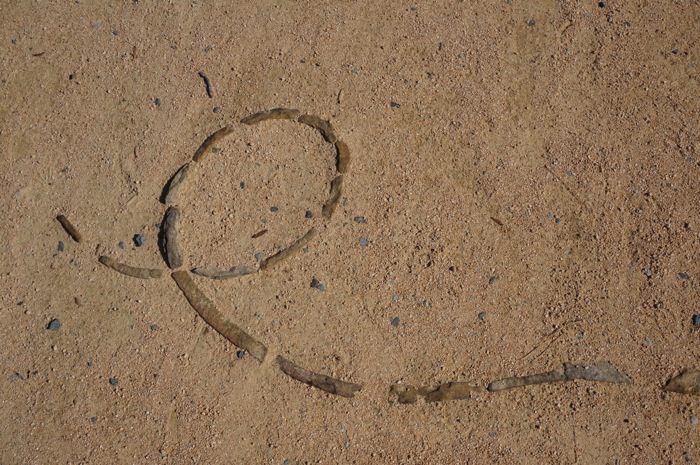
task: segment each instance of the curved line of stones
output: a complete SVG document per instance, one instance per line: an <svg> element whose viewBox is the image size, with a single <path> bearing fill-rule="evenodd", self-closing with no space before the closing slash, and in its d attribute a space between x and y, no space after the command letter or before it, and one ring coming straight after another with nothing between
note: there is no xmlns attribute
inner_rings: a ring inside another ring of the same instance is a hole
<svg viewBox="0 0 700 465"><path fill-rule="evenodd" d="M179 232L178 227L180 212L177 203L188 180L208 155L215 144L234 131L229 127L224 127L207 138L198 149L191 160L183 165L170 180L164 202L168 207L162 225L162 246L172 277L190 304L204 321L237 347L247 351L260 362L264 362L268 354L268 348L225 317L195 283L187 270L177 270L183 263L182 252L179 246ZM319 131L326 141L332 144L336 151L336 175L330 183L328 198L322 209L322 218L327 221L331 219L341 195L343 179L349 168L350 154L348 146L338 138L331 123L316 116L303 114L295 109L278 108L259 112L242 119L240 123L252 125L268 120L289 120L307 125ZM577 380L583 380L612 383L632 383L631 378L606 362L591 364L576 364L565 362L562 367L545 373L500 379L490 383L486 390L492 392L532 385ZM403 384L392 384L389 390L390 395L402 404L415 403L421 397L430 402L465 399L485 389L470 383L454 381L436 386L415 387ZM273 363L284 373L294 379L332 394L352 398L363 386L308 370L277 354ZM316 237L316 230L312 228L288 247L260 261L257 266L235 266L226 270L196 268L191 271L201 276L216 279L227 279L264 271L277 265L298 252ZM666 383L665 390L685 394L700 394L700 370L687 370ZM110 268L129 276L141 278L158 278L164 276L165 270L134 267L120 263L107 256L100 256L99 261Z"/></svg>

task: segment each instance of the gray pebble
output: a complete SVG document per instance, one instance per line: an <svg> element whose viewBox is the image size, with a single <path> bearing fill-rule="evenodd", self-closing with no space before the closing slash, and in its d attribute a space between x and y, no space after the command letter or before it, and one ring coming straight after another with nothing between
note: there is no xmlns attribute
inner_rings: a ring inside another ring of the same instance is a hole
<svg viewBox="0 0 700 465"><path fill-rule="evenodd" d="M425 307L429 307L430 305L429 299L428 301L427 299L423 301L422 304Z"/></svg>
<svg viewBox="0 0 700 465"><path fill-rule="evenodd" d="M360 237L359 242L359 244L363 247L367 247L368 243L367 239L364 237Z"/></svg>
<svg viewBox="0 0 700 465"><path fill-rule="evenodd" d="M367 224L367 222L364 216L357 216L353 218L353 221L357 223Z"/></svg>
<svg viewBox="0 0 700 465"><path fill-rule="evenodd" d="M498 281L499 277L497 276L490 276L488 282L489 284L493 284Z"/></svg>
<svg viewBox="0 0 700 465"><path fill-rule="evenodd" d="M59 319L57 317L56 319L52 319L49 323L47 327L48 330L55 331L59 331L61 327L61 323Z"/></svg>
<svg viewBox="0 0 700 465"><path fill-rule="evenodd" d="M220 108L221 107L217 106L213 108L213 113L218 113L220 112Z"/></svg>
<svg viewBox="0 0 700 465"><path fill-rule="evenodd" d="M691 415L690 420L693 425L697 425L700 421L697 416L692 416Z"/></svg>
<svg viewBox="0 0 700 465"><path fill-rule="evenodd" d="M399 296L397 295L393 295L392 297L392 301L397 301L399 300Z"/></svg>
<svg viewBox="0 0 700 465"><path fill-rule="evenodd" d="M160 98L156 98L155 97L154 102L156 106L160 106L161 104L161 100Z"/></svg>
<svg viewBox="0 0 700 465"><path fill-rule="evenodd" d="M483 311L478 314L478 318L482 321L484 321L486 316L486 312Z"/></svg>
<svg viewBox="0 0 700 465"><path fill-rule="evenodd" d="M401 105L399 103L392 101L390 103L390 107L393 108L400 108Z"/></svg>
<svg viewBox="0 0 700 465"><path fill-rule="evenodd" d="M244 189L246 185L244 181L241 181L240 184L240 188L243 189Z"/></svg>
<svg viewBox="0 0 700 465"><path fill-rule="evenodd" d="M97 421L97 417L93 417L95 416L91 417L90 421L93 423L95 423Z"/></svg>
<svg viewBox="0 0 700 465"><path fill-rule="evenodd" d="M59 241L58 243L58 247L57 248L58 252L60 252L64 251L65 247L65 245L63 241Z"/></svg>
<svg viewBox="0 0 700 465"><path fill-rule="evenodd" d="M643 273L647 278L651 277L651 272L649 268L645 268L643 271Z"/></svg>
<svg viewBox="0 0 700 465"><path fill-rule="evenodd" d="M681 279L685 280L689 279L689 275L687 273L683 272L679 273L678 272L678 277Z"/></svg>
<svg viewBox="0 0 700 465"><path fill-rule="evenodd" d="M124 249L125 247L125 243L122 241L121 240L118 244L118 246L120 249Z"/></svg>
<svg viewBox="0 0 700 465"><path fill-rule="evenodd" d="M150 328L152 331L156 331L158 328L157 324L152 324L151 323Z"/></svg>
<svg viewBox="0 0 700 465"><path fill-rule="evenodd" d="M400 321L399 317L395 317L391 319L391 322L390 322L393 327L398 327L400 323Z"/></svg>
<svg viewBox="0 0 700 465"><path fill-rule="evenodd" d="M244 358L245 354L245 351L243 350L237 350L236 355L237 358L240 359Z"/></svg>
<svg viewBox="0 0 700 465"><path fill-rule="evenodd" d="M309 219L313 218L313 212L309 210L308 209L305 213L305 218Z"/></svg>
<svg viewBox="0 0 700 465"><path fill-rule="evenodd" d="M320 282L314 277L311 282L310 286L319 290L320 291L325 291L326 289L325 285Z"/></svg>
<svg viewBox="0 0 700 465"><path fill-rule="evenodd" d="M140 234L136 234L133 238L133 240L136 246L139 247L143 246L145 242L145 238L144 234L138 233Z"/></svg>
<svg viewBox="0 0 700 465"><path fill-rule="evenodd" d="M275 206L274 206L270 208L270 211L274 213L277 212L278 212L279 208Z"/></svg>
<svg viewBox="0 0 700 465"><path fill-rule="evenodd" d="M534 19L530 19L532 20L529 20L527 24L529 25L527 26L534 27L536 23Z"/></svg>
<svg viewBox="0 0 700 465"><path fill-rule="evenodd" d="M257 253L254 255L256 260L257 261L259 262L262 261L263 257L262 253Z"/></svg>
<svg viewBox="0 0 700 465"><path fill-rule="evenodd" d="M692 317L692 322L694 326L700 326L700 314L694 314Z"/></svg>
<svg viewBox="0 0 700 465"><path fill-rule="evenodd" d="M118 384L118 380L116 378L110 377L109 380L109 384L113 386L116 386Z"/></svg>

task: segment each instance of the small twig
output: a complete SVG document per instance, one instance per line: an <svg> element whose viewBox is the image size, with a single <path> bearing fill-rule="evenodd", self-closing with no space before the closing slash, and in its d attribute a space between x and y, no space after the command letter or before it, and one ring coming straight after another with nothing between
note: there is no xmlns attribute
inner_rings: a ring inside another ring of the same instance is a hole
<svg viewBox="0 0 700 465"><path fill-rule="evenodd" d="M198 74L204 81L206 89L206 92L209 98L213 98L213 89L211 85L211 83L209 79L205 74L205 73L200 71Z"/></svg>

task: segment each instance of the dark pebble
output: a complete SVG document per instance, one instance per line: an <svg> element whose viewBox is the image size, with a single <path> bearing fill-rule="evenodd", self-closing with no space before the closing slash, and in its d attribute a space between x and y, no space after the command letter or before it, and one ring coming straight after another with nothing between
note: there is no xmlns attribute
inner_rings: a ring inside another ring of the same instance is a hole
<svg viewBox="0 0 700 465"><path fill-rule="evenodd" d="M212 153L217 153L221 151L221 148L219 147L213 147L211 150Z"/></svg>
<svg viewBox="0 0 700 465"><path fill-rule="evenodd" d="M400 323L400 321L399 317L395 317L391 319L391 325L394 327L398 327Z"/></svg>
<svg viewBox="0 0 700 465"><path fill-rule="evenodd" d="M558 223L556 224L560 223L561 219L558 217L555 218L555 223Z"/></svg>
<svg viewBox="0 0 700 465"><path fill-rule="evenodd" d="M493 284L498 281L499 277L497 276L491 276L488 281L489 284Z"/></svg>
<svg viewBox="0 0 700 465"><path fill-rule="evenodd" d="M390 103L390 107L393 108L400 108L401 105L399 103L392 101Z"/></svg>
<svg viewBox="0 0 700 465"><path fill-rule="evenodd" d="M670 52L675 55L679 53L679 49L675 49Z"/></svg>
<svg viewBox="0 0 700 465"><path fill-rule="evenodd" d="M598 3L598 7L600 8L604 8L606 5L606 3L601 1L601 2Z"/></svg>
<svg viewBox="0 0 700 465"><path fill-rule="evenodd" d="M700 315L698 314L694 314L692 317L692 322L694 326L700 326Z"/></svg>
<svg viewBox="0 0 700 465"><path fill-rule="evenodd" d="M113 386L116 386L118 384L118 380L116 378L110 377L109 380L109 384Z"/></svg>
<svg viewBox="0 0 700 465"><path fill-rule="evenodd" d="M160 98L156 98L155 97L154 102L156 106L160 106L161 104L161 100Z"/></svg>
<svg viewBox="0 0 700 465"><path fill-rule="evenodd" d="M220 108L221 107L217 106L213 108L213 113L218 113L220 112Z"/></svg>
<svg viewBox="0 0 700 465"><path fill-rule="evenodd" d="M139 234L141 233L134 235L133 240L134 242L137 247L141 247L145 242L145 238L144 234Z"/></svg>
<svg viewBox="0 0 700 465"><path fill-rule="evenodd" d="M279 211L278 207L274 206L270 208L270 211L274 213Z"/></svg>
<svg viewBox="0 0 700 465"><path fill-rule="evenodd" d="M93 363L92 361L88 361L87 364L88 367L93 367Z"/></svg>
<svg viewBox="0 0 700 465"><path fill-rule="evenodd" d="M315 288L319 290L320 291L324 291L326 290L325 285L320 282L315 278L313 278L310 285L313 288Z"/></svg>
<svg viewBox="0 0 700 465"><path fill-rule="evenodd" d="M313 214L312 211L308 210L305 213L305 218L309 219L313 218Z"/></svg>
<svg viewBox="0 0 700 465"><path fill-rule="evenodd" d="M243 350L238 350L236 353L237 358L240 359L244 358L245 354L245 351Z"/></svg>
<svg viewBox="0 0 700 465"><path fill-rule="evenodd" d="M97 417L93 417L95 416L91 417L90 421L93 423L95 423L97 421Z"/></svg>
<svg viewBox="0 0 700 465"><path fill-rule="evenodd" d="M651 273L650 269L646 268L643 270L643 274L647 277L651 277Z"/></svg>
<svg viewBox="0 0 700 465"><path fill-rule="evenodd" d="M58 243L58 247L57 248L58 252L60 252L64 251L65 247L65 245L63 241L59 241Z"/></svg>
<svg viewBox="0 0 700 465"><path fill-rule="evenodd" d="M362 247L366 247L368 244L368 242L366 238L362 237L359 239L359 243Z"/></svg>
<svg viewBox="0 0 700 465"><path fill-rule="evenodd" d="M425 307L429 307L430 305L430 304L429 300L424 300L422 303L423 306Z"/></svg>
<svg viewBox="0 0 700 465"><path fill-rule="evenodd" d="M246 185L245 182L241 181L240 184L240 188L243 189L244 189Z"/></svg>
<svg viewBox="0 0 700 465"><path fill-rule="evenodd" d="M15 372L15 376L19 379L21 380L25 380L27 379L25 375L21 373L17 372Z"/></svg>
<svg viewBox="0 0 700 465"><path fill-rule="evenodd" d="M118 246L120 249L124 249L125 247L125 243L122 241L121 240L118 244Z"/></svg>
<svg viewBox="0 0 700 465"><path fill-rule="evenodd" d="M366 219L362 216L357 216L353 218L353 221L357 223L367 224L367 223Z"/></svg>
<svg viewBox="0 0 700 465"><path fill-rule="evenodd" d="M157 324L152 324L151 323L150 328L152 331L156 331L158 328Z"/></svg>
<svg viewBox="0 0 700 465"><path fill-rule="evenodd" d="M534 19L530 19L532 20L529 20L527 24L529 25L527 26L534 27L536 23Z"/></svg>
<svg viewBox="0 0 700 465"><path fill-rule="evenodd" d="M59 331L61 327L61 323L59 319L56 318L51 320L46 328L52 331Z"/></svg>
<svg viewBox="0 0 700 465"><path fill-rule="evenodd" d="M478 318L482 321L484 321L486 316L486 312L483 312L483 311L478 314Z"/></svg>
<svg viewBox="0 0 700 465"><path fill-rule="evenodd" d="M681 272L682 273L678 273L678 277L681 279L685 280L689 279L689 275L687 273Z"/></svg>

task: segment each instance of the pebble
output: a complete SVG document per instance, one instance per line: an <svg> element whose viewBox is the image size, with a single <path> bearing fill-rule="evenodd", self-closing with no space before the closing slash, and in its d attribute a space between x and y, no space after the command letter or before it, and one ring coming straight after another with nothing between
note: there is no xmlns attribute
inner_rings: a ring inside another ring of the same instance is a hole
<svg viewBox="0 0 700 465"><path fill-rule="evenodd" d="M257 253L254 255L256 260L257 261L259 262L262 261L263 257L262 253Z"/></svg>
<svg viewBox="0 0 700 465"><path fill-rule="evenodd" d="M367 247L368 243L367 239L364 237L360 237L359 242L360 246L365 247Z"/></svg>
<svg viewBox="0 0 700 465"><path fill-rule="evenodd" d="M429 307L430 305L429 299L428 301L427 299L423 301L422 304L425 307Z"/></svg>
<svg viewBox="0 0 700 465"><path fill-rule="evenodd" d="M395 317L391 319L391 322L390 322L393 327L398 327L400 323L400 321L399 317Z"/></svg>
<svg viewBox="0 0 700 465"><path fill-rule="evenodd" d="M59 331L61 327L61 323L59 319L56 318L51 320L46 328L52 331Z"/></svg>
<svg viewBox="0 0 700 465"><path fill-rule="evenodd" d="M530 19L532 20L529 20L527 24L529 25L527 26L534 27L536 23L534 19Z"/></svg>
<svg viewBox="0 0 700 465"><path fill-rule="evenodd" d="M313 213L309 210L308 209L305 213L305 218L309 219L313 218Z"/></svg>
<svg viewBox="0 0 700 465"><path fill-rule="evenodd" d="M137 247L141 247L145 242L145 238L144 234L138 233L140 234L136 234L133 238L134 242Z"/></svg>
<svg viewBox="0 0 700 465"><path fill-rule="evenodd" d="M478 314L478 318L482 321L484 321L486 316L486 312L483 311Z"/></svg>
<svg viewBox="0 0 700 465"><path fill-rule="evenodd" d="M400 108L401 105L399 103L392 101L390 103L390 107L393 108Z"/></svg>
<svg viewBox="0 0 700 465"><path fill-rule="evenodd" d="M683 272L679 273L678 272L678 277L681 279L685 280L689 279L689 275L687 273Z"/></svg>
<svg viewBox="0 0 700 465"><path fill-rule="evenodd" d="M158 328L157 324L152 324L151 323L150 328L152 331L156 331Z"/></svg>
<svg viewBox="0 0 700 465"><path fill-rule="evenodd" d="M244 189L246 185L244 181L241 181L240 184L240 188L243 189Z"/></svg>
<svg viewBox="0 0 700 465"><path fill-rule="evenodd" d="M694 326L700 326L700 314L694 314L692 317L692 322Z"/></svg>
<svg viewBox="0 0 700 465"><path fill-rule="evenodd" d="M647 278L651 277L651 272L649 268L645 268L643 271L643 273Z"/></svg>
<svg viewBox="0 0 700 465"><path fill-rule="evenodd" d="M220 112L220 108L221 107L217 106L213 108L213 113L218 113Z"/></svg>
<svg viewBox="0 0 700 465"><path fill-rule="evenodd" d="M122 241L121 240L118 244L118 246L120 249L124 249L125 247L125 243Z"/></svg>
<svg viewBox="0 0 700 465"><path fill-rule="evenodd" d="M602 1L598 3L598 7L600 8L604 8L606 5L606 3Z"/></svg>
<svg viewBox="0 0 700 465"><path fill-rule="evenodd" d="M93 417L95 416L91 417L90 421L93 423L95 423L97 421L97 417Z"/></svg>
<svg viewBox="0 0 700 465"><path fill-rule="evenodd" d="M353 218L353 221L357 223L367 224L367 222L364 216L357 216Z"/></svg>
<svg viewBox="0 0 700 465"><path fill-rule="evenodd" d="M240 359L244 358L245 354L245 351L243 350L237 350L236 355L237 358Z"/></svg>
<svg viewBox="0 0 700 465"><path fill-rule="evenodd" d="M325 285L320 282L314 277L311 282L310 286L319 290L320 291L324 291L326 290Z"/></svg>
<svg viewBox="0 0 700 465"><path fill-rule="evenodd" d="M392 301L397 301L399 300L399 296L397 295L393 295L392 297Z"/></svg>
<svg viewBox="0 0 700 465"><path fill-rule="evenodd" d="M691 415L690 420L693 425L697 425L700 421L697 416L692 416Z"/></svg>
<svg viewBox="0 0 700 465"><path fill-rule="evenodd" d="M277 212L278 212L279 208L275 206L274 206L270 208L270 211L274 213Z"/></svg>
<svg viewBox="0 0 700 465"><path fill-rule="evenodd" d="M160 98L156 98L155 97L154 102L156 106L160 106L161 104L161 100Z"/></svg>
<svg viewBox="0 0 700 465"><path fill-rule="evenodd" d="M488 282L489 284L493 284L498 281L499 277L497 276L490 276Z"/></svg>
<svg viewBox="0 0 700 465"><path fill-rule="evenodd" d="M118 380L116 378L110 377L109 380L109 384L113 386L116 386L118 384Z"/></svg>
<svg viewBox="0 0 700 465"><path fill-rule="evenodd" d="M64 251L65 245L63 241L59 241L58 243L58 247L57 248L58 252L60 252Z"/></svg>

